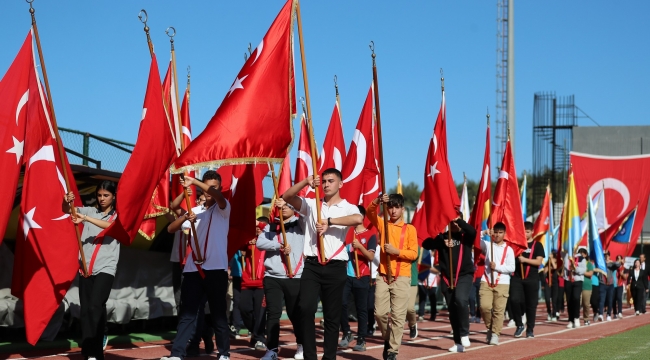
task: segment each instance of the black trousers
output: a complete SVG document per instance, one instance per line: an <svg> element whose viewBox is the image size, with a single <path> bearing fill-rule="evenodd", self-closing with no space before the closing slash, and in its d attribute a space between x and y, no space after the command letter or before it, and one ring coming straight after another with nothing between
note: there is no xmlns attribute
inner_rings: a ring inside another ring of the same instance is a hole
<svg viewBox="0 0 650 360"><path fill-rule="evenodd" d="M459 276L456 286L452 289L443 281L441 285L441 290L448 306L450 322L452 327L454 340L455 344L460 344L462 336L469 336L469 294L473 289L473 275L471 274Z"/></svg>
<svg viewBox="0 0 650 360"><path fill-rule="evenodd" d="M235 328L238 334L242 326L243 326L243 322L240 310L239 309L239 305L241 294L241 284L242 280L241 277L232 277L233 293L233 302L232 307L233 305L231 316L231 323Z"/></svg>
<svg viewBox="0 0 650 360"><path fill-rule="evenodd" d="M79 276L80 318L82 337L81 347L83 356L88 357L94 357L100 360L104 360L103 347L103 339L105 327L107 319L106 307L106 303L109 297L113 282L115 276L103 273L101 273L86 278Z"/></svg>
<svg viewBox="0 0 650 360"><path fill-rule="evenodd" d="M520 278L512 276L510 280L510 287L509 292L512 303L512 308L515 322L517 326L523 326L522 318L524 312L526 315L528 329L533 330L535 325L536 311L538 302L539 282L537 277L523 280Z"/></svg>
<svg viewBox="0 0 650 360"><path fill-rule="evenodd" d="M556 317L556 312L558 312L557 301L558 293L557 295L558 290L557 283L555 286L549 285L546 278L546 280L541 282L544 288L544 292L547 312L552 317Z"/></svg>
<svg viewBox="0 0 650 360"><path fill-rule="evenodd" d="M631 291L634 302L634 306L635 310L641 313L645 313L645 296L646 290L642 285L640 286L636 286L631 288Z"/></svg>
<svg viewBox="0 0 650 360"><path fill-rule="evenodd" d="M469 302L470 310L470 316L474 317L478 317L480 314L480 303L479 292L480 288L481 278L479 278L474 280L473 289L470 293ZM435 315L432 316L435 318Z"/></svg>
<svg viewBox="0 0 650 360"><path fill-rule="evenodd" d="M430 288L423 285L418 285L418 296L419 300L418 309L418 316L424 316L427 297L430 303L431 309L430 319L434 321L437 313L437 306L436 308L437 301L436 297L437 287L432 287Z"/></svg>
<svg viewBox="0 0 650 360"><path fill-rule="evenodd" d="M321 265L318 261L307 259L302 273L300 287L300 313L303 331L305 335L303 341L304 356L306 360L317 360L315 326L314 321L318 303L319 294L322 303L325 323L324 340L324 351L323 360L332 360L336 358L340 320L342 309L343 290L347 279L347 261L331 261L325 265Z"/></svg>
<svg viewBox="0 0 650 360"><path fill-rule="evenodd" d="M251 334L251 344L254 346L257 341L264 343L266 343L265 335L266 317L266 308L263 304L264 296L264 288L255 288L253 289L242 289L239 307L244 324Z"/></svg>
<svg viewBox="0 0 650 360"><path fill-rule="evenodd" d="M583 281L565 281L565 290L567 301L567 307L569 319L570 322L580 318L581 298Z"/></svg>
<svg viewBox="0 0 650 360"><path fill-rule="evenodd" d="M179 262L171 262L172 274L172 283L177 314L181 313L180 312L181 293L182 275L183 270L181 267Z"/></svg>
<svg viewBox="0 0 650 360"><path fill-rule="evenodd" d="M342 307L340 323L341 325L341 330L344 334L350 331L350 328L348 316L348 307L350 295L352 294L356 308L358 323L358 327L357 334L360 339L365 339L367 329L363 326L359 326L368 322L368 306L367 302L370 280L370 276L364 276L358 279L355 277L348 276L344 287L342 299Z"/></svg>
<svg viewBox="0 0 650 360"><path fill-rule="evenodd" d="M624 287L622 286L618 286L614 288L614 298L613 305L614 315L616 315L623 312L623 308L622 306L623 302L622 300Z"/></svg>
<svg viewBox="0 0 650 360"><path fill-rule="evenodd" d="M598 315L600 314L599 310L600 296L600 285L594 287L592 283L592 290L590 302L592 309L594 315Z"/></svg>
<svg viewBox="0 0 650 360"><path fill-rule="evenodd" d="M293 326L297 344L303 344L303 335L302 326L299 315L298 299L300 288L300 278L286 279L274 278L269 276L265 276L263 281L264 285L264 291L266 298L266 310L267 314L266 327L267 348L271 350L277 350L279 345L280 321L283 305L283 299L286 306L286 312Z"/></svg>
<svg viewBox="0 0 650 360"><path fill-rule="evenodd" d="M368 294L367 309L368 314L373 314L368 316L368 325L366 334L370 334L373 330L376 321L374 316L375 302L375 297L376 279L370 279Z"/></svg>
<svg viewBox="0 0 650 360"><path fill-rule="evenodd" d="M188 342L192 337L196 329L196 322L200 307L204 306L206 297L210 308L212 321L216 334L216 343L219 355L229 356L230 342L228 322L226 312L227 308L226 295L228 288L228 275L226 270L203 270L206 278L201 278L198 272L184 273L181 294L181 307L176 336L172 347L171 356L183 359L186 354L186 347Z"/></svg>

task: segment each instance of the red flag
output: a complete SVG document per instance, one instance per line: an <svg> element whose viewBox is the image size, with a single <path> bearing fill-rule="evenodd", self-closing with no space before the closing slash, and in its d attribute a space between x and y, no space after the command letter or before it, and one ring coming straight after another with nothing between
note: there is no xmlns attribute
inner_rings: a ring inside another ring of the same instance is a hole
<svg viewBox="0 0 650 360"><path fill-rule="evenodd" d="M415 210L411 223L416 228L419 246L422 246L423 241L432 236L428 232L426 210L427 209L423 206L425 197L424 192L422 192Z"/></svg>
<svg viewBox="0 0 650 360"><path fill-rule="evenodd" d="M292 20L293 0L288 0L275 19L262 41L248 59L231 86L219 108L204 130L172 165L172 172L176 173L210 165L258 162L272 162L279 163L285 158L293 140L292 126L291 121L294 115L295 91L293 84ZM260 124L274 124L266 127L260 131Z"/></svg>
<svg viewBox="0 0 650 360"><path fill-rule="evenodd" d="M338 101L336 101L327 132L320 155L318 174L320 174L325 170L331 168L335 168L341 171L346 158L345 144Z"/></svg>
<svg viewBox="0 0 650 360"><path fill-rule="evenodd" d="M305 118L303 113L301 120L301 130L298 149L298 157L296 161L296 166L294 183L298 183L307 177L313 175L313 166L311 154L310 138ZM309 186L307 186L298 193L298 196L309 198L315 198L315 191Z"/></svg>
<svg viewBox="0 0 650 360"><path fill-rule="evenodd" d="M192 142L192 136L189 112L189 90L186 89L181 106L182 137L185 148ZM180 184L180 175L175 173L172 177L171 194L171 198L174 199L183 192L183 188ZM189 194L191 206L195 206L197 197L195 189L190 196ZM181 201L181 207L187 211L186 201ZM196 178L198 176L197 172L190 172L189 175Z"/></svg>
<svg viewBox="0 0 650 360"><path fill-rule="evenodd" d="M175 152L172 138L169 134L169 127L164 109L162 92L156 57L152 56L148 82L137 141L117 188L119 199L116 206L117 217L113 223L97 237L110 236L126 245L130 245L136 235L150 202L150 197L159 181L163 176L172 160Z"/></svg>
<svg viewBox="0 0 650 360"><path fill-rule="evenodd" d="M426 207L428 233L434 236L442 232L452 219L457 216L456 208L460 203L447 158L446 121L446 107L444 91L443 90L441 107L434 128L433 136L430 141L425 169L424 186L424 207Z"/></svg>
<svg viewBox="0 0 650 360"><path fill-rule="evenodd" d="M623 216L635 208L638 201L638 207L629 245L613 242L608 246L613 260L617 255L630 256L635 249L642 230L648 207L648 198L650 194L650 166L650 155L628 156L599 156L572 152L571 154L577 197L582 200L589 194L591 198L604 187L606 203L605 215L610 222ZM579 206L580 213L584 213L586 209L586 203L580 201Z"/></svg>
<svg viewBox="0 0 650 360"><path fill-rule="evenodd" d="M285 159L282 164L278 177L278 193L280 196L292 186L291 177L290 158L290 154L288 153Z"/></svg>
<svg viewBox="0 0 650 360"><path fill-rule="evenodd" d="M341 197L345 199L352 204L364 204L375 199L378 194L378 177L379 173L375 156L375 148L373 138L373 88L371 86L366 97L346 159L342 172L344 185L341 189Z"/></svg>
<svg viewBox="0 0 650 360"><path fill-rule="evenodd" d="M492 223L501 222L506 225L506 239L513 248L516 256L527 248L527 243L525 231L517 178L514 161L512 154L510 141L507 141L502 164L495 190L493 202L493 211L491 219Z"/></svg>
<svg viewBox="0 0 650 360"><path fill-rule="evenodd" d="M486 146L484 154L484 160L480 184L474 205L470 216L469 223L475 228L477 233L474 244L474 261L476 270L473 278L477 279L483 276L485 269L484 265L485 257L481 250L481 241L485 240L490 241L489 236L481 238L481 232L491 227L489 223L491 207L491 189L490 160L490 129L488 124L486 132Z"/></svg>
<svg viewBox="0 0 650 360"><path fill-rule="evenodd" d="M62 212L61 206L64 196L68 191L62 173L64 165L71 179L71 191L78 193L66 158L61 159L58 153L56 138L45 103L45 96L40 85L36 69L32 66L27 107L27 128L24 151L26 161L22 195L12 283L12 293L22 299L24 304L24 315L27 339L30 344L35 345L57 309L75 277L79 267L78 257L79 251L74 226L68 215Z"/></svg>
<svg viewBox="0 0 650 360"><path fill-rule="evenodd" d="M25 137L25 130L27 114L26 106L29 96L29 76L34 70L32 47L32 34L30 30L15 59L0 82L0 98L2 102L0 109L0 166L3 180L0 189L0 196L3 200L0 205L0 245L4 237L6 226L11 214L23 159L23 152Z"/></svg>
<svg viewBox="0 0 650 360"><path fill-rule="evenodd" d="M546 235L552 225L550 223L550 190L548 185L540 212L534 224L533 231L533 239ZM549 243L547 246L551 245Z"/></svg>
<svg viewBox="0 0 650 360"><path fill-rule="evenodd" d="M638 210L636 206L622 215L603 232L600 235L601 242L605 251L611 248L614 249L618 246L627 247L630 245L628 244L617 244L616 242L612 242L612 238L621 230L622 226L627 220L635 209ZM614 260L617 255L628 256L624 253L617 253L615 256L610 249L610 255Z"/></svg>

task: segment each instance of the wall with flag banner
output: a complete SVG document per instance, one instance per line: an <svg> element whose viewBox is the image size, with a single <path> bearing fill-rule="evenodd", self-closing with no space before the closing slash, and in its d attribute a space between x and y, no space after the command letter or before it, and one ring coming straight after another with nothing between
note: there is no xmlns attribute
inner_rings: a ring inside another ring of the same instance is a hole
<svg viewBox="0 0 650 360"><path fill-rule="evenodd" d="M592 197L604 187L606 202L606 217L610 224L631 210L638 205L637 218L633 227L629 244L613 243L609 246L613 258L617 255L630 256L635 248L642 229L648 208L648 197L650 193L650 155L628 156L602 156L571 152L571 160L575 175L576 192L579 199L585 199L588 194ZM579 206L582 214L586 209L586 203L580 201Z"/></svg>

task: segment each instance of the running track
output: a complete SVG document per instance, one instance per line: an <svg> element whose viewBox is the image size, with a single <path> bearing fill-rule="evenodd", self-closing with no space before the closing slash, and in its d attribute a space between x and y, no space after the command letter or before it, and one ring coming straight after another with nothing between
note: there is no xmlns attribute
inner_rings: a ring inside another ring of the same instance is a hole
<svg viewBox="0 0 650 360"><path fill-rule="evenodd" d="M513 338L515 327L503 329L499 346L488 346L485 341L486 330L484 324L470 324L470 337L472 345L465 354L453 354L446 350L453 345L446 309L439 313L436 322L427 321L418 323L419 335L417 339L410 341L406 329L398 359L421 360L443 357L448 359L475 358L479 353L482 360L497 359L531 359L644 325L650 323L650 312L646 315L634 316L633 309L624 309L624 319L607 322L599 322L576 329L566 329L567 317L562 317L560 321L553 323L546 321L545 305L541 304L538 308L534 339ZM109 346L106 353L106 360L129 359L157 359L163 356L168 356L171 345L169 341L159 341L113 346ZM381 359L383 344L377 331L374 336L367 339L367 352L354 352L350 349L338 351L338 357L342 359ZM0 353L0 359L68 359L79 360L83 359L78 348L63 353L49 352L36 352L8 355ZM280 359L292 359L296 346L290 322L283 320L280 340L281 346ZM265 353L247 347L249 339L231 340L231 359L258 359ZM322 329L317 325L317 337L319 356L322 356ZM214 352L211 356L204 354L199 358L206 359L217 358Z"/></svg>

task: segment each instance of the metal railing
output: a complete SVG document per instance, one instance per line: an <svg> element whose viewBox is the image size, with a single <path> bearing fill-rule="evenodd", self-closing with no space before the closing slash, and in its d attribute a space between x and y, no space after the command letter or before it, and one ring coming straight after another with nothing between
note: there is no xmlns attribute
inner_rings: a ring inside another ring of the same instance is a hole
<svg viewBox="0 0 650 360"><path fill-rule="evenodd" d="M123 171L134 148L134 144L112 139L81 131L59 127L59 133L65 149L68 155L68 159L71 164L78 164L88 166L92 166L98 169L102 169L119 172Z"/></svg>

